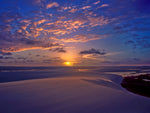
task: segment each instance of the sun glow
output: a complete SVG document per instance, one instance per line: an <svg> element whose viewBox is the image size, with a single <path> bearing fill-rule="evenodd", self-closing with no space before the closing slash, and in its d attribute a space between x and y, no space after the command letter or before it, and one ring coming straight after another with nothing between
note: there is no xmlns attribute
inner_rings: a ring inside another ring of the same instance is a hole
<svg viewBox="0 0 150 113"><path fill-rule="evenodd" d="M73 62L65 62L63 63L67 66L73 66Z"/></svg>

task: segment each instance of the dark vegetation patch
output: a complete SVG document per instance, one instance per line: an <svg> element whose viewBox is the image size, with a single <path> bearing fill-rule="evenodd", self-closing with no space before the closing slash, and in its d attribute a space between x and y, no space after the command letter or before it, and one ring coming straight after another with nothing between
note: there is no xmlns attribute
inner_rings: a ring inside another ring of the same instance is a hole
<svg viewBox="0 0 150 113"><path fill-rule="evenodd" d="M122 82L121 84L122 86L123 87L129 91L130 91L137 94L148 97L150 97L150 74L142 74L144 75L135 76L125 77Z"/></svg>

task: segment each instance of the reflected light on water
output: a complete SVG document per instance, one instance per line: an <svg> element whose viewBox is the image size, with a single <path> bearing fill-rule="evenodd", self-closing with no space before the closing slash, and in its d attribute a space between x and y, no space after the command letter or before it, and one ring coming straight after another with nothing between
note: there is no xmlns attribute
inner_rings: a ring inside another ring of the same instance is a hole
<svg viewBox="0 0 150 113"><path fill-rule="evenodd" d="M89 69L78 69L79 72L85 72L89 71Z"/></svg>

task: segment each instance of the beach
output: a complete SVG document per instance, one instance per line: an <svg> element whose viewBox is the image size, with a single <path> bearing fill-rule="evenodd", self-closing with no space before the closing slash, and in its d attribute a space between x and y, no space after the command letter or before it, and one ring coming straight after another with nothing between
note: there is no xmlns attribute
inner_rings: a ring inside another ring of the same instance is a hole
<svg viewBox="0 0 150 113"><path fill-rule="evenodd" d="M101 72L93 70L88 72L85 68L80 70L77 68L71 70L66 68L58 71L56 71L53 76L52 72L34 72L36 71L31 72L27 71L28 72L0 72L0 77L3 78L3 83L1 80L0 87L0 113L149 113L150 99L149 98L132 93L122 88L120 84L123 78L119 75L112 74L108 74L105 72ZM27 76L30 78L19 79L7 81L6 78L4 82L4 76L11 76L16 75L16 79L20 74L20 77L22 73L23 76ZM37 78L34 77L37 75Z"/></svg>

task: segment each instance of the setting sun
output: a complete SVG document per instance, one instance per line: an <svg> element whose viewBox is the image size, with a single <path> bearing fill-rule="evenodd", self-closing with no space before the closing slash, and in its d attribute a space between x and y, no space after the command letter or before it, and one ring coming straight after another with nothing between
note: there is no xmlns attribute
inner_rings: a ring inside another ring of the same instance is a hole
<svg viewBox="0 0 150 113"><path fill-rule="evenodd" d="M65 62L63 63L67 66L73 66L73 63L71 62Z"/></svg>

